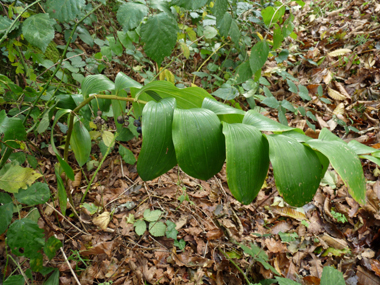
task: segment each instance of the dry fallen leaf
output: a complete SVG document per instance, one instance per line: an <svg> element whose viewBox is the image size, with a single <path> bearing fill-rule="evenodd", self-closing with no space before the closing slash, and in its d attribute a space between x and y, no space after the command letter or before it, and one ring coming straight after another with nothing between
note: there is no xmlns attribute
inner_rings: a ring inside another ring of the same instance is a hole
<svg viewBox="0 0 380 285"><path fill-rule="evenodd" d="M110 214L107 210L97 217L93 219L93 223L99 227L100 228L104 230L106 229L110 221L111 217L110 218Z"/></svg>
<svg viewBox="0 0 380 285"><path fill-rule="evenodd" d="M337 91L332 89L329 86L328 88L328 94L332 99L336 100L341 101L347 98L343 95Z"/></svg>
<svg viewBox="0 0 380 285"><path fill-rule="evenodd" d="M328 54L329 56L334 57L340 56L346 54L346 53L350 53L352 51L349 49L338 49L329 53Z"/></svg>

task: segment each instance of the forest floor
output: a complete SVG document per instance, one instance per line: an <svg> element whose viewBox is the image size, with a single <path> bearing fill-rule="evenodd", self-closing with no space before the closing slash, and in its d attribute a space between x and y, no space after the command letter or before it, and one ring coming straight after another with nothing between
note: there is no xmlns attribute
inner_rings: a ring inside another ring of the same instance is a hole
<svg viewBox="0 0 380 285"><path fill-rule="evenodd" d="M74 209L69 209L66 217L60 216L53 203L43 206L43 215L38 224L50 235L55 233L63 244L63 250L47 264L60 270L60 284L144 284L248 284L242 272L254 283L271 284L275 276L268 263L282 276L303 284L319 284L323 267L332 266L342 272L348 285L360 284L371 285L380 284L380 170L370 161L362 161L367 184L367 204L359 205L348 193L347 188L333 169L329 169L313 200L302 208L289 207L277 192L271 167L264 185L257 198L249 205L242 205L233 198L227 185L225 168L217 175L206 182L191 178L176 167L153 181L145 182L137 175L136 166L123 163L118 152L114 151L106 159L86 198L86 207L77 208L79 219L68 216ZM303 129L311 137L317 136L320 129L327 128L346 141L354 139L369 146L380 149L379 121L380 117L380 5L374 1L332 1L332 7L322 7L317 17L310 13L310 2L296 13L295 23L298 39L290 45L290 61L302 63L293 67L281 66L307 88L312 98L305 107L314 110L316 131L310 130L304 117L287 114L289 125ZM276 76L272 71L279 66L273 58L268 60L262 72L271 84L270 90L278 100L286 100L301 107L306 103L283 87L284 81ZM167 236L155 237L147 231L141 236L137 235L132 221L147 218L147 210L159 210L159 219L168 225ZM55 188L54 161L47 156L39 161L46 180ZM71 185L75 203L79 203L87 184L85 177L78 175ZM124 143L137 157L141 149L142 137ZM322 84L332 105L321 102L317 97L317 88ZM240 245L252 247L255 256L246 254ZM265 115L276 120L276 111L269 110ZM102 207L101 212L94 211L94 204ZM38 144L50 139L40 137ZM241 101L243 107L247 105L243 97ZM347 134L345 128L351 127ZM142 78L133 78L141 82ZM95 155L99 149L93 149Z"/></svg>

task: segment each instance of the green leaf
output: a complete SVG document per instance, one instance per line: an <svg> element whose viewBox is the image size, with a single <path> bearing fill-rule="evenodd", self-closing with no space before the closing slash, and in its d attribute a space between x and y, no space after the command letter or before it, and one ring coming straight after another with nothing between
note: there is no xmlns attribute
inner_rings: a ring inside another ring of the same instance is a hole
<svg viewBox="0 0 380 285"><path fill-rule="evenodd" d="M360 143L359 142L355 140L351 140L348 144L348 145L355 153L359 155L360 154L371 154L378 151L378 149L373 148Z"/></svg>
<svg viewBox="0 0 380 285"><path fill-rule="evenodd" d="M250 62L249 61L245 61L237 67L236 75L237 74L236 80L236 84L239 84L244 82L251 78L252 78L253 74L250 66Z"/></svg>
<svg viewBox="0 0 380 285"><path fill-rule="evenodd" d="M335 141L323 141L319 139L317 140L311 140L306 143L314 149L319 151L329 159L331 164L341 177L343 181L347 186L350 194L358 203L365 204L365 200L366 186L363 171L360 160L353 150L349 146L343 142Z"/></svg>
<svg viewBox="0 0 380 285"><path fill-rule="evenodd" d="M251 51L250 59L249 60L252 73L253 74L254 74L261 69L264 65L268 57L269 53L269 47L265 39L255 44Z"/></svg>
<svg viewBox="0 0 380 285"><path fill-rule="evenodd" d="M146 230L146 224L144 220L139 220L134 223L136 235L137 233L139 236L143 235Z"/></svg>
<svg viewBox="0 0 380 285"><path fill-rule="evenodd" d="M62 245L61 241L56 238L53 236L51 236L46 242L44 246L44 251L46 255L49 259L50 261L56 254L56 252Z"/></svg>
<svg viewBox="0 0 380 285"><path fill-rule="evenodd" d="M120 145L119 148L119 153L124 161L126 163L132 165L136 163L136 159L134 155L131 150L130 150L126 148L122 145Z"/></svg>
<svg viewBox="0 0 380 285"><path fill-rule="evenodd" d="M217 24L219 24L219 21L223 19L224 15L227 11L228 5L228 0L216 0L212 2L214 2L214 6L212 9L213 14L215 15Z"/></svg>
<svg viewBox="0 0 380 285"><path fill-rule="evenodd" d="M75 155L75 157L78 163L81 167L86 163L90 155L91 151L91 140L90 135L88 131L80 121L76 121L78 122L75 122L70 140L70 144L73 151Z"/></svg>
<svg viewBox="0 0 380 285"><path fill-rule="evenodd" d="M229 123L241 123L243 119L246 112L242 110L234 108L230 106L209 98L205 98L202 104L202 108L208 109L212 111L216 114L217 114L220 121L223 121Z"/></svg>
<svg viewBox="0 0 380 285"><path fill-rule="evenodd" d="M0 171L0 188L7 192L14 193L18 193L19 188L26 189L30 185L37 179L43 175L37 172L30 168L24 168L18 165L14 162L5 165Z"/></svg>
<svg viewBox="0 0 380 285"><path fill-rule="evenodd" d="M44 246L44 230L39 228L37 223L27 218L23 218L12 223L8 230L7 234L7 238L8 244L14 254L18 256L24 256L30 258L36 258L40 255L38 251ZM24 252L19 252L21 248Z"/></svg>
<svg viewBox="0 0 380 285"><path fill-rule="evenodd" d="M294 21L294 17L291 13L288 18L285 21L282 28L282 31L284 38L288 37L293 31L294 30L294 26L293 21Z"/></svg>
<svg viewBox="0 0 380 285"><path fill-rule="evenodd" d="M167 238L171 238L175 240L177 239L178 231L176 229L176 224L169 220L167 220L166 223L167 226L166 231L166 236Z"/></svg>
<svg viewBox="0 0 380 285"><path fill-rule="evenodd" d="M165 13L161 13L156 15L149 17L147 22L141 27L141 37L143 42L145 42L144 50L147 55L155 61L160 66L165 56L170 56L173 48L174 48L177 38L178 26L176 20Z"/></svg>
<svg viewBox="0 0 380 285"><path fill-rule="evenodd" d="M144 212L144 219L149 222L153 222L158 221L158 220L161 216L163 212L159 210L155 210L151 211L150 209L146 209Z"/></svg>
<svg viewBox="0 0 380 285"><path fill-rule="evenodd" d="M40 134L46 131L49 126L49 112L47 111L44 115L37 128L37 132Z"/></svg>
<svg viewBox="0 0 380 285"><path fill-rule="evenodd" d="M361 155L358 157L365 159L367 159L371 161L379 166L380 166L380 160L379 158L368 155Z"/></svg>
<svg viewBox="0 0 380 285"><path fill-rule="evenodd" d="M289 87L289 91L294 93L298 93L298 89L297 87L292 81L288 79L287 82L287 83Z"/></svg>
<svg viewBox="0 0 380 285"><path fill-rule="evenodd" d="M343 277L343 273L334 268L330 266L327 266L323 268L322 276L320 282L321 285L345 285L346 283Z"/></svg>
<svg viewBox="0 0 380 285"><path fill-rule="evenodd" d="M174 246L178 247L181 251L182 250L185 249L186 243L182 238L181 240L177 241L176 239L174 242Z"/></svg>
<svg viewBox="0 0 380 285"><path fill-rule="evenodd" d="M226 145L226 168L228 185L234 197L240 202L247 205L252 202L260 190L265 180L269 167L269 154L268 143L259 130L252 126L243 124L231 124L223 123L223 133L225 137Z"/></svg>
<svg viewBox="0 0 380 285"><path fill-rule="evenodd" d="M82 93L84 98L87 99L90 94L96 93L107 90L111 90L115 89L115 84L105 76L101 74L96 74L98 75L90 75L86 77L85 78L82 82Z"/></svg>
<svg viewBox="0 0 380 285"><path fill-rule="evenodd" d="M137 170L140 176L144 181L151 180L165 173L177 164L172 137L172 126L174 109L176 105L175 98L166 98L158 102L151 101L147 103L143 110L142 119L143 117L142 132L143 142L137 164Z"/></svg>
<svg viewBox="0 0 380 285"><path fill-rule="evenodd" d="M123 28L125 32L126 32L133 29L137 27L146 15L148 14L149 10L147 6L142 4L130 2L122 4L117 12L117 19L120 24Z"/></svg>
<svg viewBox="0 0 380 285"><path fill-rule="evenodd" d="M234 87L230 86L231 87L222 87L217 90L211 94L215 96L216 96L224 100L232 100L239 95L239 94L238 90Z"/></svg>
<svg viewBox="0 0 380 285"><path fill-rule="evenodd" d="M175 109L173 123L173 139L175 151L178 163L182 170L191 176L199 179L206 180L210 178L221 170L225 159L225 147L224 138L222 132L222 126L216 114L209 110L205 109L193 109L187 110Z"/></svg>
<svg viewBox="0 0 380 285"><path fill-rule="evenodd" d="M246 124L251 125L255 127L261 131L269 131L278 132L295 130L295 129L284 125L277 122L269 118L268 118L254 110L250 110L245 115L243 120L243 124Z"/></svg>
<svg viewBox="0 0 380 285"><path fill-rule="evenodd" d="M281 135L268 135L267 137L269 144L269 155L273 168L274 177L278 191L283 197L286 202L293 206L302 206L313 199L320 182L322 171L322 167L317 155L313 150L300 143L295 139Z"/></svg>
<svg viewBox="0 0 380 285"><path fill-rule="evenodd" d="M240 35L241 34L237 22L233 19L231 23L231 26L229 31L229 35L230 35L232 40L235 44L237 46L239 45Z"/></svg>
<svg viewBox="0 0 380 285"><path fill-rule="evenodd" d="M4 34L6 31L10 26L12 23L12 19L11 21L8 17L4 16L0 16L0 35ZM12 30L15 28L14 26Z"/></svg>
<svg viewBox="0 0 380 285"><path fill-rule="evenodd" d="M214 38L217 34L218 32L214 27L210 26L206 26L204 30L204 35L206 39L210 39Z"/></svg>
<svg viewBox="0 0 380 285"><path fill-rule="evenodd" d="M290 279L276 276L277 277L275 277L279 285L301 285L301 284Z"/></svg>
<svg viewBox="0 0 380 285"><path fill-rule="evenodd" d="M65 216L66 212L67 204L67 195L65 187L62 179L56 167L55 172L55 173L57 181L58 199L62 214Z"/></svg>
<svg viewBox="0 0 380 285"><path fill-rule="evenodd" d="M1 205L0 208L0 218L1 216L0 223L0 235L4 233L8 227L12 220L13 212L13 206L12 199L11 201L7 203L3 203L2 207ZM4 193L0 193L0 194L4 194L7 195Z"/></svg>
<svg viewBox="0 0 380 285"><path fill-rule="evenodd" d="M19 193L15 194L14 195L17 200L18 201L29 206L33 206L35 205L42 204L48 201L50 197L50 191L48 185L44 183L38 182L36 182L25 190L20 190Z"/></svg>
<svg viewBox="0 0 380 285"><path fill-rule="evenodd" d="M273 50L274 50L278 49L281 45L284 39L282 32L282 30L279 26L278 24L275 24L274 32L273 37Z"/></svg>
<svg viewBox="0 0 380 285"><path fill-rule="evenodd" d="M110 45L110 48L114 54L120 57L123 53L123 47L118 38L114 39L116 38L112 35L106 37Z"/></svg>
<svg viewBox="0 0 380 285"><path fill-rule="evenodd" d="M24 277L21 275L13 275L9 277L5 280L4 285L24 285L25 283Z"/></svg>
<svg viewBox="0 0 380 285"><path fill-rule="evenodd" d="M49 17L49 14L40 13L27 18L24 22L22 27L22 31L26 40L33 45L37 47L43 51L44 53L49 43L53 40L55 32L53 26L55 23L55 21ZM58 0L54 2L59 2Z"/></svg>
<svg viewBox="0 0 380 285"><path fill-rule="evenodd" d="M286 9L285 5L281 5L283 6L279 7L280 8L269 6L263 10L261 12L263 19L264 23L269 27L270 27L280 19L284 14Z"/></svg>
<svg viewBox="0 0 380 285"><path fill-rule="evenodd" d="M4 133L3 137L2 142L6 142L10 147L16 148L20 148L20 146L15 140L21 141L25 141L26 139L26 133L25 128L21 119L19 118L9 118L5 115L5 111L4 110L0 113L3 114L3 118L0 122L0 134Z"/></svg>
<svg viewBox="0 0 380 285"><path fill-rule="evenodd" d="M173 0L172 3L172 5L176 5L184 8L187 10L196 10L204 6L208 1L209 0L194 0L190 1L186 0Z"/></svg>
<svg viewBox="0 0 380 285"><path fill-rule="evenodd" d="M201 108L204 98L208 97L209 98L215 100L207 91L201 88L197 87L192 87L181 89L177 88L171 83L167 81L153 81L146 85L138 91L135 95L131 94L134 98L146 101L151 101L152 97L146 94L142 94L142 93L150 91L156 92L161 98L166 98L168 97L176 99L177 108L185 109L196 108Z"/></svg>
<svg viewBox="0 0 380 285"><path fill-rule="evenodd" d="M79 207L82 207L86 209L90 214L91 215L95 214L97 212L102 210L102 207L98 206L97 206L93 203L84 203Z"/></svg>
<svg viewBox="0 0 380 285"><path fill-rule="evenodd" d="M231 27L232 17L230 13L226 12L223 17L218 23L217 27L221 36L227 37L229 33Z"/></svg>
<svg viewBox="0 0 380 285"><path fill-rule="evenodd" d="M112 132L108 131L103 131L102 136L103 143L108 147L113 147L114 145L114 134Z"/></svg>
<svg viewBox="0 0 380 285"><path fill-rule="evenodd" d="M142 85L133 79L122 72L119 72L116 77L115 82L115 91L118 92L118 91L132 87L141 88L142 86Z"/></svg>
<svg viewBox="0 0 380 285"><path fill-rule="evenodd" d="M166 227L166 225L162 222L150 222L149 225L149 230L150 234L154 236L155 237L160 237L165 235Z"/></svg>
<svg viewBox="0 0 380 285"><path fill-rule="evenodd" d="M50 15L57 20L62 23L64 22L68 22L75 19L85 5L85 0L47 0L47 1L46 5L48 9L47 10Z"/></svg>
<svg viewBox="0 0 380 285"><path fill-rule="evenodd" d="M44 282L44 285L59 285L59 274L60 274L58 269L55 269L53 273L50 276L46 282Z"/></svg>
<svg viewBox="0 0 380 285"><path fill-rule="evenodd" d="M309 93L307 87L303 86L304 85L300 85L298 86L299 90L299 95L303 100L310 101L311 99L312 98L308 95Z"/></svg>

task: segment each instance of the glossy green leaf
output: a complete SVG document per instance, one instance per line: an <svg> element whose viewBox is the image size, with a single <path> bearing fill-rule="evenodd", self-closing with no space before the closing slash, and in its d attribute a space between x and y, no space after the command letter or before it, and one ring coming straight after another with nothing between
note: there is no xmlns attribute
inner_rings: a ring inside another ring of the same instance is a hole
<svg viewBox="0 0 380 285"><path fill-rule="evenodd" d="M73 151L75 155L75 157L78 163L81 167L86 163L90 155L91 151L91 140L90 135L88 131L80 121L78 121L74 123L72 134L70 140L70 144Z"/></svg>
<svg viewBox="0 0 380 285"><path fill-rule="evenodd" d="M47 0L46 4L48 12L52 17L57 19L61 23L70 21L75 19L85 5L85 0Z"/></svg>
<svg viewBox="0 0 380 285"><path fill-rule="evenodd" d="M365 196L366 188L364 175L360 160L353 150L349 146L343 142L337 141L323 141L319 140L311 140L307 142L309 146L325 155L330 161L332 165L341 177L344 182L347 186L350 194L358 203L365 204ZM323 133L321 131L320 135Z"/></svg>
<svg viewBox="0 0 380 285"><path fill-rule="evenodd" d="M120 24L123 28L125 32L126 32L133 29L137 27L146 15L148 14L149 10L147 6L139 3L127 2L120 6L120 7L117 12L117 19Z"/></svg>
<svg viewBox="0 0 380 285"><path fill-rule="evenodd" d="M182 170L189 175L199 179L207 180L220 171L225 160L225 146L224 137L222 133L222 125L216 114L209 110L196 108L187 110L179 109L175 109L173 121L173 138L174 146L178 163Z"/></svg>
<svg viewBox="0 0 380 285"><path fill-rule="evenodd" d="M217 101L207 97L203 100L202 107L203 108L208 109L212 111L216 114L217 114L220 121L223 121L229 123L242 123L242 121L246 112L242 110L234 108L230 106Z"/></svg>
<svg viewBox="0 0 380 285"><path fill-rule="evenodd" d="M205 97L215 100L208 92L201 88L197 87L192 87L181 89L177 88L171 83L167 81L153 81L146 85L135 93L135 98L145 101L151 101L152 97L146 94L142 94L145 92L152 91L158 94L162 98L168 98L166 97L176 98L177 108L185 109L196 108L200 108Z"/></svg>
<svg viewBox="0 0 380 285"><path fill-rule="evenodd" d="M345 142L326 128L323 128L320 133L318 137L318 140L323 141L337 141L335 142L346 144Z"/></svg>
<svg viewBox="0 0 380 285"><path fill-rule="evenodd" d="M115 82L115 91L118 92L123 89L126 89L132 87L141 88L142 86L142 85L133 79L122 72L119 72L116 77Z"/></svg>
<svg viewBox="0 0 380 285"><path fill-rule="evenodd" d="M240 202L247 205L252 202L260 190L263 184L267 174L269 166L269 150L267 141L258 129L252 126L243 124L231 124L223 123L223 133L225 137L226 147L226 161L227 181L232 194Z"/></svg>
<svg viewBox="0 0 380 285"><path fill-rule="evenodd" d="M274 177L278 191L283 197L286 202L293 206L302 206L312 200L318 188L321 178L322 171L323 169L316 152L300 143L295 139L281 135L268 135L267 137L269 144L269 155L273 168Z"/></svg>
<svg viewBox="0 0 380 285"><path fill-rule="evenodd" d="M140 176L144 181L151 180L165 173L177 164L172 137L172 126L174 109L176 105L176 102L174 98L166 98L158 102L151 101L147 103L143 110L142 117L142 132L143 142L137 164L137 170Z"/></svg>
<svg viewBox="0 0 380 285"><path fill-rule="evenodd" d="M243 121L244 124L252 125L261 131L267 131L280 132L294 130L296 129L283 125L253 110L249 110L245 115Z"/></svg>
<svg viewBox="0 0 380 285"><path fill-rule="evenodd" d="M23 218L12 223L8 230L7 235L7 242L10 248L15 255L20 256L24 256L30 258L37 258L40 254L38 251L43 247L45 235L44 234L44 230L40 228L37 223L27 218ZM22 252L19 250L22 249Z"/></svg>
<svg viewBox="0 0 380 285"><path fill-rule="evenodd" d="M48 185L45 183L37 182L24 190L20 190L18 193L14 194L14 195L18 202L31 206L42 204L48 201L50 197L50 191Z"/></svg>
<svg viewBox="0 0 380 285"><path fill-rule="evenodd" d="M56 22L49 17L49 14L40 13L27 18L24 22L22 27L22 31L26 40L33 45L40 48L44 53L49 43L53 40L55 32L53 26Z"/></svg>
<svg viewBox="0 0 380 285"><path fill-rule="evenodd" d="M351 140L348 144L348 145L355 153L359 155L362 154L371 154L378 151L378 149L373 148L360 143L359 142L355 140Z"/></svg>
<svg viewBox="0 0 380 285"><path fill-rule="evenodd" d="M371 161L379 166L380 166L380 159L376 157L369 155L361 155L358 157L365 159L367 159Z"/></svg>
<svg viewBox="0 0 380 285"><path fill-rule="evenodd" d="M162 61L166 56L170 56L173 48L174 48L177 38L178 26L176 21L173 17L169 16L165 13L160 13L153 16L149 17L147 21L141 28L141 40L145 43L144 50L147 55L155 61L160 66Z"/></svg>
<svg viewBox="0 0 380 285"><path fill-rule="evenodd" d="M251 51L250 58L249 60L252 73L254 74L261 69L264 65L268 57L269 53L269 47L265 39L264 39L254 45Z"/></svg>
<svg viewBox="0 0 380 285"><path fill-rule="evenodd" d="M96 93L107 90L111 90L115 89L115 84L105 76L101 74L96 74L98 75L90 75L84 78L82 82L82 93L84 98L86 99L91 94Z"/></svg>

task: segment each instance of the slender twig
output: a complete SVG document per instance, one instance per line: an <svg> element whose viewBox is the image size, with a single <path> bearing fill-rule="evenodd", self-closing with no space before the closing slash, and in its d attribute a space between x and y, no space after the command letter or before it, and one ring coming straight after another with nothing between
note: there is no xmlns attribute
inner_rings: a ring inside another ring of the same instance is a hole
<svg viewBox="0 0 380 285"><path fill-rule="evenodd" d="M24 280L26 283L28 285L30 284L28 280L28 278L23 271L18 261L14 260L12 256L10 254L10 257L14 263L15 263L24 279Z"/></svg>
<svg viewBox="0 0 380 285"><path fill-rule="evenodd" d="M31 7L36 4L42 1L43 0L38 0L29 5L20 13L18 15L12 23L8 28L3 36L0 41L0 46L2 43L7 37L10 32L11 31L18 20L22 15L25 11L26 11Z"/></svg>
<svg viewBox="0 0 380 285"><path fill-rule="evenodd" d="M66 262L67 263L70 270L75 280L78 285L82 285L81 284L76 275L74 271L71 266L70 262L69 262L67 257L63 249L63 247L60 247L61 252Z"/></svg>

